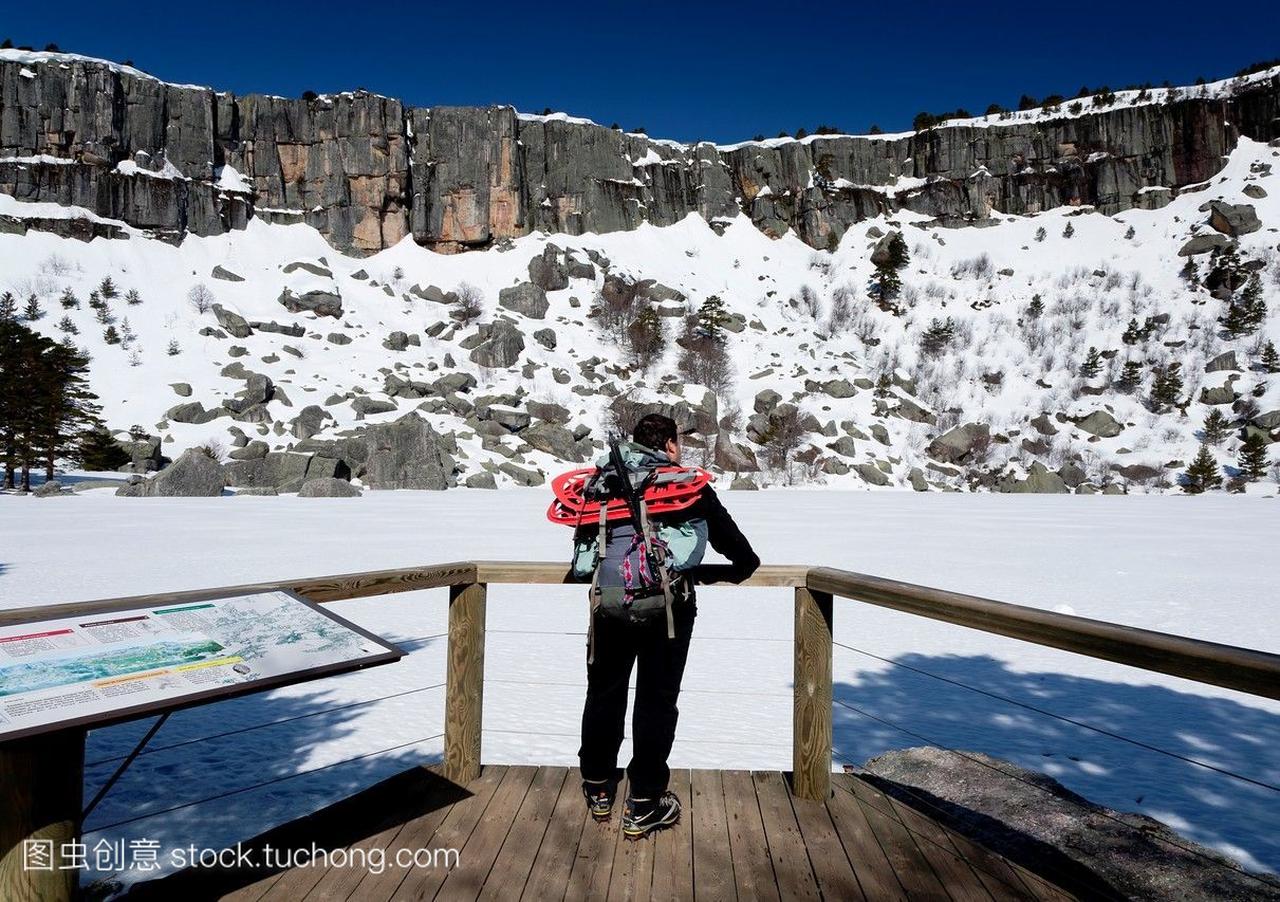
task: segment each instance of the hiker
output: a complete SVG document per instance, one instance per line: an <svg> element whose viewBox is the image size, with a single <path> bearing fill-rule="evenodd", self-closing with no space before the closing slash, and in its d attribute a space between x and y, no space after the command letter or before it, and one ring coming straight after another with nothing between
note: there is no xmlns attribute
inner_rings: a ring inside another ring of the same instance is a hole
<svg viewBox="0 0 1280 902"><path fill-rule="evenodd" d="M739 583L757 569L761 561L708 484L710 474L694 469L660 471L659 479L653 479L654 468L680 466L681 450L676 422L669 417L650 413L636 424L632 443L611 446L612 459L596 471L604 475L624 467L638 479L649 473L650 485L677 487L686 474L701 478L681 502L683 509L668 513L655 501L651 520L643 509L615 525L587 522L579 531L579 552L599 555L591 571L593 599L588 648L588 686L583 715L580 760L584 794L592 816L601 822L611 816L617 789L617 756L622 741L630 675L636 667L636 691L633 712L633 755L627 769L631 787L624 808L622 830L632 838L676 822L682 809L678 797L667 789L669 774L667 762L677 725L677 701L696 612L694 581L707 543L732 563L715 567L715 578ZM645 532L656 536L657 561L643 555ZM574 569L582 577L589 564ZM641 523L641 536L637 538L635 520ZM642 584L652 584L648 598Z"/></svg>

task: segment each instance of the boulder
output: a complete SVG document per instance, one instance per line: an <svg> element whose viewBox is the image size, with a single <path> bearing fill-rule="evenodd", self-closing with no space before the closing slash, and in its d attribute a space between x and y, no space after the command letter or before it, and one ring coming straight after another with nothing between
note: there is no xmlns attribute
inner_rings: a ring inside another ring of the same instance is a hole
<svg viewBox="0 0 1280 902"><path fill-rule="evenodd" d="M252 334L252 330L246 319L235 312L225 309L221 304L213 303L212 310L218 323L227 333L236 338L246 338Z"/></svg>
<svg viewBox="0 0 1280 902"><path fill-rule="evenodd" d="M205 424L226 414L226 409L216 408L206 411L202 404L197 401L174 406L165 412L165 418L175 423L192 424Z"/></svg>
<svg viewBox="0 0 1280 902"><path fill-rule="evenodd" d="M529 281L543 292L563 289L569 286L569 278L567 268L561 261L562 253L559 248L549 243L544 249L541 255L532 259L528 265Z"/></svg>
<svg viewBox="0 0 1280 902"><path fill-rule="evenodd" d="M298 492L298 498L341 498L360 497L362 493L359 488L345 480L331 477L309 479L304 482Z"/></svg>
<svg viewBox="0 0 1280 902"><path fill-rule="evenodd" d="M332 278L332 272L324 266L303 261L294 261L284 266L282 270L286 275L300 270L322 278Z"/></svg>
<svg viewBox="0 0 1280 902"><path fill-rule="evenodd" d="M989 426L985 424L969 423L955 427L932 441L926 448L926 454L936 460L950 464L975 462L983 456L990 444L991 439Z"/></svg>
<svg viewBox="0 0 1280 902"><path fill-rule="evenodd" d="M233 460L225 466L227 485L238 488L250 488L271 487L281 491L297 491L307 475L311 460L310 454L287 452L268 452L260 457Z"/></svg>
<svg viewBox="0 0 1280 902"><path fill-rule="evenodd" d="M318 316L328 316L339 318L342 314L342 298L337 294L321 290L312 290L300 295L294 295L290 289L285 287L277 301L286 308L290 313L311 312Z"/></svg>
<svg viewBox="0 0 1280 902"><path fill-rule="evenodd" d="M571 415L568 409L558 404L531 400L526 404L526 408L531 416L547 422L562 425L568 422Z"/></svg>
<svg viewBox="0 0 1280 902"><path fill-rule="evenodd" d="M36 497L49 497L58 496L64 494L62 483L57 480L48 480L33 490L32 495Z"/></svg>
<svg viewBox="0 0 1280 902"><path fill-rule="evenodd" d="M1109 438L1119 435L1124 427L1109 413L1103 410L1097 410L1084 417L1075 419L1076 426L1084 432L1103 438Z"/></svg>
<svg viewBox="0 0 1280 902"><path fill-rule="evenodd" d="M507 460L498 466L499 471L511 478L517 485L529 487L542 485L546 479L540 471L520 467Z"/></svg>
<svg viewBox="0 0 1280 902"><path fill-rule="evenodd" d="M306 329L300 324L281 324L272 320L264 322L252 320L249 324L255 331L275 333L297 338L306 335Z"/></svg>
<svg viewBox="0 0 1280 902"><path fill-rule="evenodd" d="M1205 234L1191 237L1178 252L1178 256L1187 257L1209 253L1216 249L1228 247L1232 242L1226 236L1219 234Z"/></svg>
<svg viewBox="0 0 1280 902"><path fill-rule="evenodd" d="M554 350L557 346L557 336L555 331L550 328L545 328L537 330L533 333L533 337L540 345L549 350Z"/></svg>
<svg viewBox="0 0 1280 902"><path fill-rule="evenodd" d="M1280 890L1248 873L1219 853L1198 845L1150 816L1107 809L1073 793L1051 777L978 752L924 747L891 751L865 762L863 779L909 808L926 803L928 815L941 821L942 825L1036 872L1073 876L1072 895L1083 898L1243 900L1274 897Z"/></svg>
<svg viewBox="0 0 1280 902"><path fill-rule="evenodd" d="M127 488L133 490L118 489L116 495L140 497L211 497L221 495L226 484L226 477L223 466L198 447L187 450L176 460L158 474L150 479Z"/></svg>
<svg viewBox="0 0 1280 902"><path fill-rule="evenodd" d="M186 383L171 383L170 386L179 397L188 398L192 396L192 388L190 384Z"/></svg>
<svg viewBox="0 0 1280 902"><path fill-rule="evenodd" d="M219 265L215 265L211 272L211 276L213 279L231 282L241 282L245 281L244 277Z"/></svg>
<svg viewBox="0 0 1280 902"><path fill-rule="evenodd" d="M537 285L526 282L517 285L501 289L498 300L499 306L517 312L534 319L541 319L545 318L549 305L545 291Z"/></svg>
<svg viewBox="0 0 1280 902"><path fill-rule="evenodd" d="M327 422L333 419L330 413L323 408L316 405L307 405L290 423L290 433L297 438L310 438L324 429Z"/></svg>
<svg viewBox="0 0 1280 902"><path fill-rule="evenodd" d="M161 440L159 436L140 435L136 438L116 439L117 446L129 456L131 462L120 468L128 472L140 474L161 469L164 460L161 449Z"/></svg>
<svg viewBox="0 0 1280 902"><path fill-rule="evenodd" d="M269 453L270 449L266 442L259 440L253 440L241 447L230 452L228 456L233 460L259 460L265 457ZM228 483L234 486L234 483Z"/></svg>
<svg viewBox="0 0 1280 902"><path fill-rule="evenodd" d="M500 369L512 366L517 363L525 347L523 333L512 323L502 320L498 320L490 324L482 324L475 335L479 339L470 352L469 356L472 361L480 366L492 369Z"/></svg>
<svg viewBox="0 0 1280 902"><path fill-rule="evenodd" d="M864 481L877 486L884 486L890 483L889 477L878 467L871 463L862 463L854 466L854 468Z"/></svg>
<svg viewBox="0 0 1280 902"><path fill-rule="evenodd" d="M776 391L772 389L764 389L755 396L753 408L756 413L767 415L772 411L780 404L782 399L780 394Z"/></svg>
<svg viewBox="0 0 1280 902"><path fill-rule="evenodd" d="M1036 461L1030 467L1027 477L1021 481L1011 477L1001 482L997 489L1001 492L1014 493L1061 494L1070 492L1064 480L1059 474L1048 471L1042 462Z"/></svg>
<svg viewBox="0 0 1280 902"><path fill-rule="evenodd" d="M1231 405L1238 397L1238 393L1232 388L1232 383L1228 383L1221 386L1211 387L1204 387L1201 391L1200 402L1207 405Z"/></svg>
<svg viewBox="0 0 1280 902"><path fill-rule="evenodd" d="M1248 204L1231 204L1221 201L1210 201L1209 206L1209 225L1217 231L1225 235L1236 237L1258 231L1262 225L1253 206Z"/></svg>
<svg viewBox="0 0 1280 902"><path fill-rule="evenodd" d="M1051 436L1056 435L1059 431L1050 419L1047 414L1043 413L1029 421L1032 427L1043 436Z"/></svg>
<svg viewBox="0 0 1280 902"><path fill-rule="evenodd" d="M370 426L363 435L367 453L361 480L371 489L413 489L442 490L454 484L456 464L448 452L453 445L451 435L448 440L436 432L427 421L414 412L392 422Z"/></svg>
<svg viewBox="0 0 1280 902"><path fill-rule="evenodd" d="M355 398L351 403L351 407L357 415L357 419L362 419L365 415L396 411L397 406L393 401L378 399L363 395Z"/></svg>
<svg viewBox="0 0 1280 902"><path fill-rule="evenodd" d="M929 488L927 480L921 469L917 467L913 467L910 472L908 478L910 484L913 490L919 492L926 492Z"/></svg>
<svg viewBox="0 0 1280 902"><path fill-rule="evenodd" d="M878 266L888 263L890 259L890 246L895 236L902 239L902 232L895 230L891 230L890 232L882 236L873 249L870 260L873 265Z"/></svg>
<svg viewBox="0 0 1280 902"><path fill-rule="evenodd" d="M588 450L583 443L576 440L572 432L561 426L546 422L540 422L523 429L519 434L520 438L537 450L550 454L560 460L575 462L584 462L588 456Z"/></svg>
<svg viewBox="0 0 1280 902"><path fill-rule="evenodd" d="M464 484L467 488L486 489L497 489L496 480L492 472L486 471L481 472L474 473L466 477Z"/></svg>
<svg viewBox="0 0 1280 902"><path fill-rule="evenodd" d="M1239 371L1241 368L1237 359L1236 352L1233 350L1221 353L1209 361L1205 365L1205 372L1232 371Z"/></svg>

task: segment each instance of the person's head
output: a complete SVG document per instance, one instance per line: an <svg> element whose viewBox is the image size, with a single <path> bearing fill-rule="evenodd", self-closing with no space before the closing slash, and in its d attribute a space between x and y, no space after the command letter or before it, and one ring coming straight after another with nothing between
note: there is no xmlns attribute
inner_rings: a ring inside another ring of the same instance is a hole
<svg viewBox="0 0 1280 902"><path fill-rule="evenodd" d="M681 452L677 424L669 417L654 412L640 419L636 425L633 434L633 440L638 444L666 453L673 463L679 464Z"/></svg>

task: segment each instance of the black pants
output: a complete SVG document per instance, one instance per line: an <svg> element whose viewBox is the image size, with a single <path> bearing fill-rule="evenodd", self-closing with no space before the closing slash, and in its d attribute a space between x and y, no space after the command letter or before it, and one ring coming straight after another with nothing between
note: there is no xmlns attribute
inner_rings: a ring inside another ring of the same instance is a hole
<svg viewBox="0 0 1280 902"><path fill-rule="evenodd" d="M692 598L679 601L673 608L676 637L668 640L665 617L643 628L596 616L594 661L588 664L588 685L582 725L582 744L579 755L582 778L589 780L610 780L616 774L618 754L623 738L630 674L636 665L636 692L632 718L633 756L627 769L633 798L656 798L666 790L669 777L667 761L673 742L678 716L677 702L697 609Z"/></svg>

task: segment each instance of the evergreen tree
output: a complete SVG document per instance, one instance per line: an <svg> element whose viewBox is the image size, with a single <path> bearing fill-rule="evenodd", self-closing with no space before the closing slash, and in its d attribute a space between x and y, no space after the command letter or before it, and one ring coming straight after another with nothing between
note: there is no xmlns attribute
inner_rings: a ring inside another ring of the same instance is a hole
<svg viewBox="0 0 1280 902"><path fill-rule="evenodd" d="M1097 377L1101 371L1103 365L1101 355L1096 347L1090 346L1086 359L1080 366L1079 372L1082 377L1088 379L1092 379Z"/></svg>
<svg viewBox="0 0 1280 902"><path fill-rule="evenodd" d="M65 289L60 298L60 303L63 309L78 309L80 306L80 301L70 287Z"/></svg>
<svg viewBox="0 0 1280 902"><path fill-rule="evenodd" d="M34 322L40 319L44 316L44 312L41 308L38 297L33 292L29 297L23 311L23 317L29 322Z"/></svg>
<svg viewBox="0 0 1280 902"><path fill-rule="evenodd" d="M1258 274L1254 273L1247 282L1241 297L1241 305L1244 309L1244 321L1249 333L1256 331L1266 320L1267 307L1263 295L1262 284Z"/></svg>
<svg viewBox="0 0 1280 902"><path fill-rule="evenodd" d="M1181 277L1187 282L1188 286L1194 290L1200 287L1201 282L1197 263L1193 257L1188 257L1180 273Z"/></svg>
<svg viewBox="0 0 1280 902"><path fill-rule="evenodd" d="M921 353L928 358L936 356L945 350L954 336L954 320L949 317L944 321L934 318L923 334L921 340Z"/></svg>
<svg viewBox="0 0 1280 902"><path fill-rule="evenodd" d="M719 342L723 340L726 325L731 321L731 317L726 308L722 299L717 295L710 295L701 305L697 314L697 328L704 337L712 341Z"/></svg>
<svg viewBox="0 0 1280 902"><path fill-rule="evenodd" d="M646 305L639 315L628 328L627 337L627 351L632 363L642 371L646 371L660 359L666 347L666 338L662 319L652 305Z"/></svg>
<svg viewBox="0 0 1280 902"><path fill-rule="evenodd" d="M730 319L719 296L711 296L703 304L698 312L686 318L683 333L677 341L681 349L677 364L677 371L687 382L702 385L718 395L728 387L733 368L728 352L724 326Z"/></svg>
<svg viewBox="0 0 1280 902"><path fill-rule="evenodd" d="M96 316L97 322L101 325L111 325L114 321L114 317L111 313L109 308L104 303L96 308Z"/></svg>
<svg viewBox="0 0 1280 902"><path fill-rule="evenodd" d="M80 443L79 452L80 463L85 469L93 471L117 470L129 463L131 459L130 455L124 450L107 429L99 427L86 431Z"/></svg>
<svg viewBox="0 0 1280 902"><path fill-rule="evenodd" d="M1074 224L1068 223L1067 224L1062 234L1063 238L1071 238L1075 232L1073 225Z"/></svg>
<svg viewBox="0 0 1280 902"><path fill-rule="evenodd" d="M122 340L114 325L108 325L103 334L104 341L109 345L116 345L120 344Z"/></svg>
<svg viewBox="0 0 1280 902"><path fill-rule="evenodd" d="M893 382L891 374L887 372L883 372L879 376L877 380L874 392L876 397L883 398L887 398L891 393Z"/></svg>
<svg viewBox="0 0 1280 902"><path fill-rule="evenodd" d="M1122 342L1129 345L1136 345L1141 341L1143 336L1142 331L1137 322L1136 318L1131 318L1121 338Z"/></svg>
<svg viewBox="0 0 1280 902"><path fill-rule="evenodd" d="M1241 447L1239 462L1239 468L1244 477L1251 481L1255 481L1264 477L1269 466L1268 455L1268 441L1261 432L1250 432L1245 438Z"/></svg>
<svg viewBox="0 0 1280 902"><path fill-rule="evenodd" d="M106 306L98 290L94 289L89 293L88 301L90 308L96 310L100 310Z"/></svg>
<svg viewBox="0 0 1280 902"><path fill-rule="evenodd" d="M1183 382L1180 370L1180 363L1174 361L1165 366L1155 368L1153 384L1151 394L1151 402L1154 409L1160 411L1176 404L1183 389Z"/></svg>
<svg viewBox="0 0 1280 902"><path fill-rule="evenodd" d="M14 322L17 317L17 304L16 299L11 292L5 292L0 298L0 323Z"/></svg>
<svg viewBox="0 0 1280 902"><path fill-rule="evenodd" d="M1040 294L1035 294L1025 311L1027 316L1032 319L1038 319L1043 313L1045 308Z"/></svg>
<svg viewBox="0 0 1280 902"><path fill-rule="evenodd" d="M142 299L136 289L130 289L126 294L125 298L128 305L133 306L139 305L142 303Z"/></svg>
<svg viewBox="0 0 1280 902"><path fill-rule="evenodd" d="M1219 408L1213 407L1205 418L1203 432L1205 443L1216 446L1222 443L1230 433L1230 424Z"/></svg>
<svg viewBox="0 0 1280 902"><path fill-rule="evenodd" d="M73 321L68 315L64 315L59 322L58 327L60 330L68 335L74 335L78 334L78 329Z"/></svg>
<svg viewBox="0 0 1280 902"><path fill-rule="evenodd" d="M1043 242L1046 237L1046 229L1042 226L1037 229L1035 233L1034 240L1037 242Z"/></svg>
<svg viewBox="0 0 1280 902"><path fill-rule="evenodd" d="M108 301L118 297L118 289L109 275L104 277L99 286L98 290L102 298Z"/></svg>
<svg viewBox="0 0 1280 902"><path fill-rule="evenodd" d="M1280 372L1280 356L1273 342L1268 340L1262 350L1260 357L1260 363L1267 372L1272 373Z"/></svg>
<svg viewBox="0 0 1280 902"><path fill-rule="evenodd" d="M896 315L900 312L894 302L901 290L901 279L898 272L909 263L909 255L905 241L900 232L892 232L888 240L885 257L875 264L875 270L872 280L872 292L880 308Z"/></svg>
<svg viewBox="0 0 1280 902"><path fill-rule="evenodd" d="M1195 494L1221 487L1223 480L1217 463L1211 451L1207 445L1202 445L1201 449L1184 474L1183 489L1186 493Z"/></svg>
<svg viewBox="0 0 1280 902"><path fill-rule="evenodd" d="M181 352L180 345L176 339L171 339L168 345L167 352L169 356L178 356Z"/></svg>
<svg viewBox="0 0 1280 902"><path fill-rule="evenodd" d="M1141 364L1135 360L1127 360L1124 365L1120 376L1117 382L1117 388L1126 393L1132 393L1142 384L1142 377Z"/></svg>

